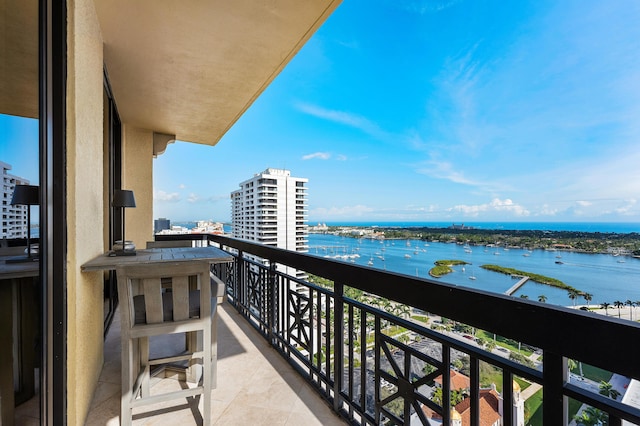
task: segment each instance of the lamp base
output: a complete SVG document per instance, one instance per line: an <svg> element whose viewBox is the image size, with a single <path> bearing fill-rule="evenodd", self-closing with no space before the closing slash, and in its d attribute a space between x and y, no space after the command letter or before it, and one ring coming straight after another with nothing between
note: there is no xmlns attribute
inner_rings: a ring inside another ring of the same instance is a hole
<svg viewBox="0 0 640 426"><path fill-rule="evenodd" d="M114 250L109 253L110 256L134 256L137 254L135 250Z"/></svg>
<svg viewBox="0 0 640 426"><path fill-rule="evenodd" d="M10 258L5 261L7 263L23 263L38 262L39 258L36 256L19 256L21 257Z"/></svg>

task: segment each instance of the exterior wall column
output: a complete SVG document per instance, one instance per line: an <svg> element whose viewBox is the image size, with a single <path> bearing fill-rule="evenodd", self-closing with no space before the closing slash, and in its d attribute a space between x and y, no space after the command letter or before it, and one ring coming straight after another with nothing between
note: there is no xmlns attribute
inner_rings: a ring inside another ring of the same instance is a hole
<svg viewBox="0 0 640 426"><path fill-rule="evenodd" d="M125 214L125 235L127 240L132 240L138 250L146 247L146 241L153 241L153 171L154 137L153 131L139 128L123 123L123 140L122 144L123 172L122 189L133 190L136 201L136 208L127 208Z"/></svg>
<svg viewBox="0 0 640 426"><path fill-rule="evenodd" d="M67 387L66 391L67 425L84 425L103 364L103 272L82 273L79 266L104 251L104 241L103 230L105 225L103 193L105 189L103 174L103 42L94 3L90 0L74 0L68 2L67 31L67 122L66 126L67 220L67 282L53 285L66 286L67 296L67 356L66 363Z"/></svg>

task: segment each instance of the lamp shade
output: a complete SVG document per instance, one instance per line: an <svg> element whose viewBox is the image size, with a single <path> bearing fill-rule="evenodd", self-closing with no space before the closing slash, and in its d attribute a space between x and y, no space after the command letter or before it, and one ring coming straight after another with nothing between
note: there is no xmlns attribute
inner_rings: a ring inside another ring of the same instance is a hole
<svg viewBox="0 0 640 426"><path fill-rule="evenodd" d="M135 199L133 191L129 190L115 190L112 202L112 206L117 207L136 207Z"/></svg>
<svg viewBox="0 0 640 426"><path fill-rule="evenodd" d="M39 187L32 185L15 185L12 200L10 205L39 205Z"/></svg>

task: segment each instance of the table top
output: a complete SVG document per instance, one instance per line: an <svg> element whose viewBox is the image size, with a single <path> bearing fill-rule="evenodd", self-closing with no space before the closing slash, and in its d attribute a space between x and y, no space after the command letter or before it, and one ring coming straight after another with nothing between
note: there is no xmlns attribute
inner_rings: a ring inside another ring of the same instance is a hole
<svg viewBox="0 0 640 426"><path fill-rule="evenodd" d="M136 256L113 256L108 253L102 254L87 262L81 266L81 271L115 270L117 265L138 264L164 262L176 262L198 260L207 260L211 263L223 263L233 261L232 255L216 247L176 247L174 248L157 248L136 250Z"/></svg>
<svg viewBox="0 0 640 426"><path fill-rule="evenodd" d="M6 248L0 249L0 280L9 279L31 277L37 277L39 274L39 264L38 260L34 260L16 263L7 263L7 260L18 257L26 257L25 251L25 247L21 247L17 248Z"/></svg>

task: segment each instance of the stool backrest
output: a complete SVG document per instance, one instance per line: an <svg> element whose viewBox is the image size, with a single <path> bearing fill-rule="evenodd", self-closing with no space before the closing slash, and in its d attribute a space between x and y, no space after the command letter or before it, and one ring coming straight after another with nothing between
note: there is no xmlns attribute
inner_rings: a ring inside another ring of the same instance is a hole
<svg viewBox="0 0 640 426"><path fill-rule="evenodd" d="M117 266L118 287L122 322L123 329L150 324L156 324L186 321L209 316L212 308L211 304L210 267L208 261L187 261L183 262L163 262Z"/></svg>

